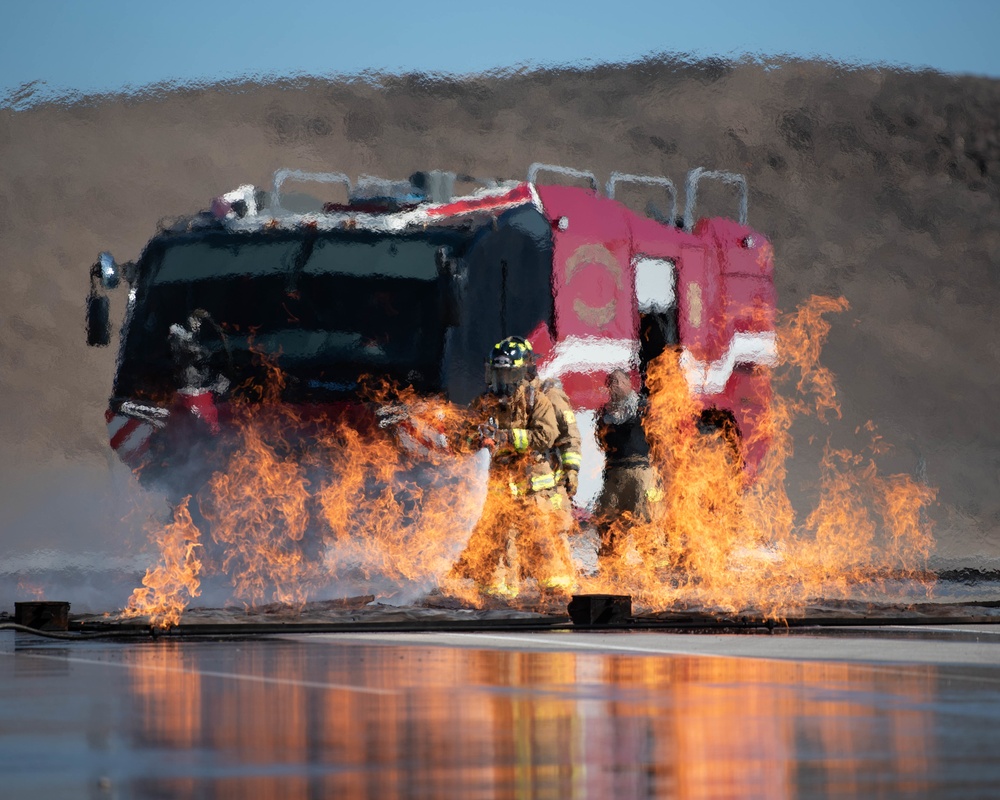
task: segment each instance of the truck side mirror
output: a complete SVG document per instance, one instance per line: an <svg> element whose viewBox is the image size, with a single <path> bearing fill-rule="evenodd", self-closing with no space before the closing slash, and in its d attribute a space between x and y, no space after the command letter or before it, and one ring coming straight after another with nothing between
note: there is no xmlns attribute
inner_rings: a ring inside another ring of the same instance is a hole
<svg viewBox="0 0 1000 800"><path fill-rule="evenodd" d="M110 253L105 251L99 254L98 261L94 266L93 271L100 280L101 285L108 290L113 290L119 285L122 271Z"/></svg>
<svg viewBox="0 0 1000 800"><path fill-rule="evenodd" d="M87 346L107 346L110 342L110 325L109 298L105 295L99 294L92 290L87 299L87 315L86 319L87 331Z"/></svg>

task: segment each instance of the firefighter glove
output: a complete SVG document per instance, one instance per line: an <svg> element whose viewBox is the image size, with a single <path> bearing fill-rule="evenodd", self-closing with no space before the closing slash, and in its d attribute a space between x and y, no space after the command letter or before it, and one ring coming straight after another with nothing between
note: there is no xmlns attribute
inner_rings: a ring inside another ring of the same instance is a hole
<svg viewBox="0 0 1000 800"><path fill-rule="evenodd" d="M479 425L479 433L481 446L489 449L492 453L498 448L508 444L510 440L510 431L501 429L492 424Z"/></svg>
<svg viewBox="0 0 1000 800"><path fill-rule="evenodd" d="M495 449L511 448L512 442L511 430L502 428L495 431L494 441Z"/></svg>
<svg viewBox="0 0 1000 800"><path fill-rule="evenodd" d="M578 490L579 481L578 476L578 470L567 470L565 474L565 480L567 493L570 498L574 497Z"/></svg>

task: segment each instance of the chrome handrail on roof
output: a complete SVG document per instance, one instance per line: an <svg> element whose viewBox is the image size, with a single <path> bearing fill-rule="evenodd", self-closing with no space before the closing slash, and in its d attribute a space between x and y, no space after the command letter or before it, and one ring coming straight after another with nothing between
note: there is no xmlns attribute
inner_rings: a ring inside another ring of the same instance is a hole
<svg viewBox="0 0 1000 800"><path fill-rule="evenodd" d="M592 172L579 170L573 168L556 165L545 164L536 162L529 167L527 178L528 183L535 184L538 172L551 172L577 178L585 179L589 181L594 191L598 193L599 189L597 180L595 176Z"/></svg>
<svg viewBox="0 0 1000 800"><path fill-rule="evenodd" d="M306 182L333 183L341 183L346 186L349 196L352 190L352 184L350 179L346 174L333 172L327 173L308 172L292 169L279 169L273 175L273 187L271 197L271 207L273 212L282 210L280 198L282 184L288 179Z"/></svg>
<svg viewBox="0 0 1000 800"><path fill-rule="evenodd" d="M609 199L613 199L615 194L615 188L618 183L631 183L662 186L666 189L671 199L671 207L670 212L665 221L669 224L673 224L676 218L678 201L676 188L674 184L669 178L658 176L638 175L622 173L615 171L611 175L606 186L606 194Z"/></svg>
<svg viewBox="0 0 1000 800"><path fill-rule="evenodd" d="M689 232L693 229L698 183L703 179L715 179L737 187L740 193L739 216L740 224L746 226L748 217L748 190L746 178L742 175L737 173L717 171L711 171L699 166L688 173L685 185L685 197L684 230Z"/></svg>

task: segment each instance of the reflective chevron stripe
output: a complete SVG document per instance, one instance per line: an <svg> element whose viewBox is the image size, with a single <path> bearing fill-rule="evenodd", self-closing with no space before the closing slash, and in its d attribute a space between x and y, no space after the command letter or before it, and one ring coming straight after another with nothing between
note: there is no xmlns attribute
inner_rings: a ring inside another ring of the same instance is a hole
<svg viewBox="0 0 1000 800"><path fill-rule="evenodd" d="M554 489L556 485L554 473L550 473L534 476L531 479L531 488L533 492L542 491L548 489Z"/></svg>
<svg viewBox="0 0 1000 800"><path fill-rule="evenodd" d="M567 468L579 469L581 465L582 457L579 452L571 451L566 450L562 454L562 465Z"/></svg>
<svg viewBox="0 0 1000 800"><path fill-rule="evenodd" d="M151 424L131 417L116 414L110 416L107 424L110 444L123 462L133 470L142 464L143 457L148 449L150 437L156 428Z"/></svg>

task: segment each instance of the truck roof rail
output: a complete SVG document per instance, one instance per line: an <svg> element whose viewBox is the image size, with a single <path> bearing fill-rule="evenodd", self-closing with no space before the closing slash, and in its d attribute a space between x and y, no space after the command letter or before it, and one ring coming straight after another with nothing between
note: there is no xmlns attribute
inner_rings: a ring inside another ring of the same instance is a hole
<svg viewBox="0 0 1000 800"><path fill-rule="evenodd" d="M740 192L739 221L741 225L746 225L748 216L748 189L745 177L737 173L717 171L709 171L702 167L698 167L689 171L686 179L685 192L684 230L690 233L694 224L698 182L703 179L715 179L737 187Z"/></svg>
<svg viewBox="0 0 1000 800"><path fill-rule="evenodd" d="M402 179L391 179L378 176L364 174L359 176L353 189L349 188L349 195L353 198L363 198L373 194L393 197L400 196L404 197L413 193L414 188L410 180Z"/></svg>
<svg viewBox="0 0 1000 800"><path fill-rule="evenodd" d="M541 172L551 172L577 178L585 179L589 181L595 193L599 191L598 183L595 176L592 172L579 170L573 168L555 165L552 165L535 162L529 168L527 179L528 183L534 184L538 173Z"/></svg>
<svg viewBox="0 0 1000 800"><path fill-rule="evenodd" d="M677 215L677 192L674 183L666 177L628 174L615 171L611 175L606 186L606 194L608 198L613 199L615 195L615 188L618 183L631 183L662 186L666 189L671 199L671 207L666 219L658 219L658 221L673 225Z"/></svg>
<svg viewBox="0 0 1000 800"><path fill-rule="evenodd" d="M455 196L455 182L478 185L488 189L498 188L498 181L490 178L479 178L463 173L457 173L452 171L433 169L416 171L409 178L409 182L424 192L428 201L432 203L442 203L447 202Z"/></svg>
<svg viewBox="0 0 1000 800"><path fill-rule="evenodd" d="M282 210L280 198L282 184L288 179L306 182L333 183L341 183L346 186L349 196L352 190L352 185L349 177L342 173L320 173L289 169L279 169L274 173L271 200L272 211L278 211Z"/></svg>

